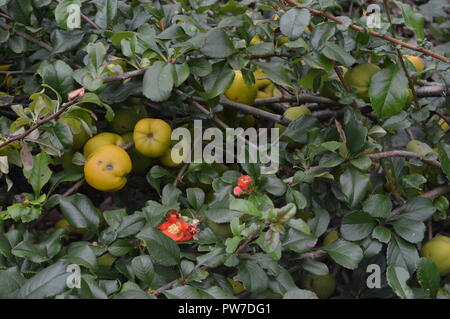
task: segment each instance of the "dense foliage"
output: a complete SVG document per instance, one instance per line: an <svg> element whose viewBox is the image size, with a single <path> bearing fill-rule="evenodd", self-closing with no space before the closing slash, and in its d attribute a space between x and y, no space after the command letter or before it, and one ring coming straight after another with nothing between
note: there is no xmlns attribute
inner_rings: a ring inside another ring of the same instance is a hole
<svg viewBox="0 0 450 319"><path fill-rule="evenodd" d="M367 1L352 0L256 1L183 0L179 1L126 0L0 0L0 298L318 298L449 298L450 238L437 236L449 235L450 123L447 88L450 83L449 3L444 0L379 1L380 28L368 25ZM147 146L146 135L165 134L178 127L193 128L194 120L201 120L204 127L280 128L280 168L271 174L261 174L259 163L194 163L178 165L164 155L168 145ZM113 157L121 171L114 182L87 162L93 155L99 163ZM69 264L81 266L81 288L67 286ZM102 135L110 146L88 146L85 142L103 131L120 135ZM146 123L159 128L150 133L133 128L142 118L163 119Z"/></svg>

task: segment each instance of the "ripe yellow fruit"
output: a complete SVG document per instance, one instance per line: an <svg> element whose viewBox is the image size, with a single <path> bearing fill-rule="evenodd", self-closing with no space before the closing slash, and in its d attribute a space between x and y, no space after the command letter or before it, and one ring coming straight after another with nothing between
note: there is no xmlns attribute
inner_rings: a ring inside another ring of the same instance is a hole
<svg viewBox="0 0 450 319"><path fill-rule="evenodd" d="M305 289L315 292L318 297L323 299L328 298L333 295L336 287L336 280L332 274L322 275L317 275L309 273L302 277L301 282L301 286Z"/></svg>
<svg viewBox="0 0 450 319"><path fill-rule="evenodd" d="M432 259L436 265L440 274L444 276L450 273L450 238L446 236L441 235L437 235L423 246L420 254L424 257Z"/></svg>
<svg viewBox="0 0 450 319"><path fill-rule="evenodd" d="M138 121L135 126L133 134L133 140L134 140L136 149L145 156L154 158L162 156L170 148L172 130L168 123L160 119L146 118Z"/></svg>
<svg viewBox="0 0 450 319"><path fill-rule="evenodd" d="M363 63L365 64L360 64L346 72L344 76L345 80L346 80L350 87L356 89L356 95L360 98L367 102L369 101L368 90L370 85L371 79L377 72L381 70L377 65L369 63Z"/></svg>
<svg viewBox="0 0 450 319"><path fill-rule="evenodd" d="M259 91L260 90L264 89L267 87L271 85L273 86L273 84L272 82L264 72L262 69L258 69L253 73L254 75L255 81L255 85Z"/></svg>
<svg viewBox="0 0 450 319"><path fill-rule="evenodd" d="M448 131L450 127L449 126L447 122L443 119L441 119L443 118L439 119L438 123L443 131L446 132Z"/></svg>
<svg viewBox="0 0 450 319"><path fill-rule="evenodd" d="M147 116L147 113L145 109L142 105L132 105L131 107L115 110L115 118L111 121L110 125L112 129L115 133L122 134L132 131L134 128L136 123L141 119Z"/></svg>
<svg viewBox="0 0 450 319"><path fill-rule="evenodd" d="M410 140L406 146L406 150L410 152L412 152L420 154L422 156L424 156L431 152L433 152L433 149L427 144L417 140Z"/></svg>
<svg viewBox="0 0 450 319"><path fill-rule="evenodd" d="M72 150L76 151L82 147L90 137L89 133L85 130L81 123L79 119L67 117L61 117L60 120L65 123L69 126L73 136L73 139Z"/></svg>
<svg viewBox="0 0 450 319"><path fill-rule="evenodd" d="M85 229L80 228L76 228L70 225L68 221L64 218L62 219L61 219L57 222L56 223L54 227L57 229L64 229L67 231L71 233L76 233L80 234L84 233Z"/></svg>
<svg viewBox="0 0 450 319"><path fill-rule="evenodd" d="M148 168L154 164L154 160L151 159L138 152L135 147L133 147L127 150L130 156L132 163L132 168L133 172L141 173L146 171ZM125 142L125 144L127 144L133 141L133 134L134 133L130 132L129 133L122 135L122 137Z"/></svg>
<svg viewBox="0 0 450 319"><path fill-rule="evenodd" d="M338 240L339 238L339 232L336 230L332 230L327 234L323 240L323 245L327 245L332 243Z"/></svg>
<svg viewBox="0 0 450 319"><path fill-rule="evenodd" d="M311 112L307 107L303 106L295 106L289 108L283 113L283 117L291 121L293 121L299 118L303 115L307 114L307 115L311 114ZM279 128L279 132L280 136L286 129L286 126L282 125L283 124L276 123L274 128Z"/></svg>
<svg viewBox="0 0 450 319"><path fill-rule="evenodd" d="M404 55L414 66L417 72L422 72L425 68L425 66L421 58L417 56L408 55Z"/></svg>
<svg viewBox="0 0 450 319"><path fill-rule="evenodd" d="M253 105L256 98L258 89L256 85L250 85L250 86L246 84L243 78L242 72L240 70L234 71L235 75L233 81L231 85L223 94L229 99L236 102L245 104L249 105Z"/></svg>
<svg viewBox="0 0 450 319"><path fill-rule="evenodd" d="M125 176L132 171L132 162L127 152L118 146L109 144L101 146L93 153L87 161L84 167L84 171L86 182L95 189L102 191L117 191L124 187L127 181Z"/></svg>
<svg viewBox="0 0 450 319"><path fill-rule="evenodd" d="M121 146L125 145L125 141L123 139L120 135L113 133L105 132L103 133L97 134L97 135L88 140L84 146L83 150L84 156L86 160L100 147L104 145L112 145Z"/></svg>

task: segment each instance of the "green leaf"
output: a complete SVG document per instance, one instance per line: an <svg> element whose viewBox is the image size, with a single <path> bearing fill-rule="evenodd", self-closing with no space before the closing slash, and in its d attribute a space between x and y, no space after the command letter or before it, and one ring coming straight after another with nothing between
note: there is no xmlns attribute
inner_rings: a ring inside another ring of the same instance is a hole
<svg viewBox="0 0 450 319"><path fill-rule="evenodd" d="M160 61L156 61L155 63L146 70L143 80L143 94L149 99L155 102L161 102L166 100L169 98L174 85L174 76L175 68L173 64L169 63L165 63Z"/></svg>
<svg viewBox="0 0 450 319"><path fill-rule="evenodd" d="M348 240L354 241L363 239L367 237L372 231L376 227L377 222L372 216L367 213L363 212L354 212L344 215L342 220L341 231L343 237Z"/></svg>
<svg viewBox="0 0 450 319"><path fill-rule="evenodd" d="M254 293L261 293L267 289L269 279L263 268L256 262L251 260L243 260L238 266L238 274L236 277L237 280L241 281L248 290Z"/></svg>
<svg viewBox="0 0 450 319"><path fill-rule="evenodd" d="M351 67L356 61L350 54L346 52L344 48L332 42L327 42L324 47L321 51L321 53L330 59L338 62L343 65L347 67Z"/></svg>
<svg viewBox="0 0 450 319"><path fill-rule="evenodd" d="M357 245L353 243L343 240L339 240L327 245L322 247L321 249L327 252L332 259L337 263L345 268L350 269L356 269L359 263L363 257L363 252L361 248Z"/></svg>
<svg viewBox="0 0 450 319"><path fill-rule="evenodd" d="M258 209L251 201L242 199L235 199L231 201L229 209L237 211L247 214L255 216L261 216L261 212Z"/></svg>
<svg viewBox="0 0 450 319"><path fill-rule="evenodd" d="M23 173L32 187L36 198L40 195L42 189L47 183L51 179L52 172L48 167L51 162L52 164L52 160L46 153L42 152L37 155L33 157L33 167L29 170L24 169Z"/></svg>
<svg viewBox="0 0 450 319"><path fill-rule="evenodd" d="M389 229L383 226L376 226L373 231L372 233L372 237L377 240L383 243L387 243L390 241L392 233L391 232Z"/></svg>
<svg viewBox="0 0 450 319"><path fill-rule="evenodd" d="M19 269L15 268L11 268L4 270L0 270L0 299L9 299L16 298L18 292L21 286L25 282L25 278L23 276L18 270Z"/></svg>
<svg viewBox="0 0 450 319"><path fill-rule="evenodd" d="M389 285L395 293L398 296L403 299L413 299L414 295L412 289L407 285L407 281L410 277L408 271L401 267L397 267L387 266L387 280Z"/></svg>
<svg viewBox="0 0 450 319"><path fill-rule="evenodd" d="M407 175L402 177L402 182L404 186L408 188L412 188L417 190L421 190L421 188L420 186L427 182L427 180L423 175L417 174L409 174Z"/></svg>
<svg viewBox="0 0 450 319"><path fill-rule="evenodd" d="M64 216L68 221L71 226L78 228L86 228L94 232L98 228L100 221L96 208L88 197L82 194L75 194L68 197L62 196L59 197L59 202L61 211Z"/></svg>
<svg viewBox="0 0 450 319"><path fill-rule="evenodd" d="M411 243L418 243L422 241L424 237L424 233L426 229L424 223L412 220L405 216L399 216L401 217L390 223L393 227L397 234L407 241Z"/></svg>
<svg viewBox="0 0 450 319"><path fill-rule="evenodd" d="M449 145L443 141L441 141L438 145L438 151L439 159L441 163L442 167L442 169L447 177L447 178L450 182L450 145Z"/></svg>
<svg viewBox="0 0 450 319"><path fill-rule="evenodd" d="M203 190L199 188L189 188L187 189L186 190L187 198L189 203L193 208L197 210L203 205L205 198L205 194Z"/></svg>
<svg viewBox="0 0 450 319"><path fill-rule="evenodd" d="M350 154L355 155L363 151L366 144L368 131L362 121L361 117L351 108L347 108L344 118L345 132L346 140L346 144Z"/></svg>
<svg viewBox="0 0 450 319"><path fill-rule="evenodd" d="M118 0L102 0L95 17L95 22L99 27L103 29L107 29L114 21L116 17L118 8Z"/></svg>
<svg viewBox="0 0 450 319"><path fill-rule="evenodd" d="M136 257L132 260L131 264L136 277L146 284L150 286L154 276L154 268L150 256L145 255L141 255L141 256Z"/></svg>
<svg viewBox="0 0 450 319"><path fill-rule="evenodd" d="M417 263L419 259L419 255L415 246L410 244L399 238L395 235L393 235L388 245L387 250L387 261L388 265L393 266L401 267L408 270L411 275L415 271Z"/></svg>
<svg viewBox="0 0 450 319"><path fill-rule="evenodd" d="M416 275L417 279L421 286L428 294L430 298L436 298L436 294L440 287L440 275L438 271L437 267L433 260L426 258L420 258L417 269Z"/></svg>
<svg viewBox="0 0 450 319"><path fill-rule="evenodd" d="M89 269L93 269L97 266L96 256L92 247L89 242L75 242L71 244L68 248L67 254L64 258L73 263L85 267Z"/></svg>
<svg viewBox="0 0 450 319"><path fill-rule="evenodd" d="M234 51L234 47L232 42L229 38L226 32L218 28L216 28L211 30L206 34L204 42L201 48L202 53L209 57L216 58L224 58L230 56Z"/></svg>
<svg viewBox="0 0 450 319"><path fill-rule="evenodd" d="M294 40L300 37L300 35L304 32L310 21L311 15L309 11L305 9L296 8L292 8L281 16L280 22L280 26L281 32L291 40Z"/></svg>
<svg viewBox="0 0 450 319"><path fill-rule="evenodd" d="M69 263L61 260L45 268L29 279L22 285L17 295L17 298L26 299L41 299L55 296L61 293L67 289L66 281L69 274L66 270Z"/></svg>
<svg viewBox="0 0 450 319"><path fill-rule="evenodd" d="M367 212L373 217L380 218L384 218L388 217L392 210L392 203L388 195L380 194L374 194L369 196L363 205L363 211Z"/></svg>
<svg viewBox="0 0 450 319"><path fill-rule="evenodd" d="M208 98L212 99L218 96L226 91L231 84L233 80L235 75L232 69L225 63L220 62L213 65L212 72L202 79L203 86Z"/></svg>
<svg viewBox="0 0 450 319"><path fill-rule="evenodd" d="M351 164L355 167L362 171L368 171L370 168L372 164L372 162L370 158L366 155L362 155L357 158L350 161Z"/></svg>
<svg viewBox="0 0 450 319"><path fill-rule="evenodd" d="M348 167L340 177L340 181L341 189L344 194L347 198L350 207L354 207L364 199L370 187L370 177L367 175L362 173L358 170L352 167Z"/></svg>
<svg viewBox="0 0 450 319"><path fill-rule="evenodd" d="M147 244L147 248L150 256L154 262L163 266L172 266L177 265L180 259L180 250L176 242L152 227L148 227L136 235L136 237L142 240Z"/></svg>
<svg viewBox="0 0 450 319"><path fill-rule="evenodd" d="M405 3L403 3L399 1L395 1L396 4L401 8L403 17L405 22L405 25L410 29L414 31L416 35L419 40L423 40L425 35L424 30L425 19L424 19L423 15L409 5Z"/></svg>
<svg viewBox="0 0 450 319"><path fill-rule="evenodd" d="M73 135L69 125L62 121L58 120L55 125L54 129L55 135L56 135L63 146L65 151L69 151L71 149L73 142Z"/></svg>
<svg viewBox="0 0 450 319"><path fill-rule="evenodd" d="M399 65L395 64L383 69L375 74L371 79L369 90L369 96L374 110L377 115L382 118L387 118L397 114L405 108L409 96L408 81L403 71Z"/></svg>
<svg viewBox="0 0 450 319"><path fill-rule="evenodd" d="M318 124L318 120L314 117L309 115L304 115L299 118L289 123L288 128L284 131L283 135L289 138L298 143L305 144L308 142L308 132Z"/></svg>
<svg viewBox="0 0 450 319"><path fill-rule="evenodd" d="M429 219L433 214L436 210L431 200L427 198L423 197L416 197L407 201L405 205L401 207L402 212L402 216L404 216L413 221L423 222Z"/></svg>
<svg viewBox="0 0 450 319"><path fill-rule="evenodd" d="M47 84L58 92L62 97L66 97L69 92L73 90L74 86L72 75L73 74L73 70L65 61L57 60L51 64L46 62L42 65L40 67L38 71L43 80L43 83Z"/></svg>
<svg viewBox="0 0 450 319"><path fill-rule="evenodd" d="M298 211L306 208L308 204L308 202L305 196L300 192L296 190L289 187L287 190L286 195L286 203L294 203Z"/></svg>

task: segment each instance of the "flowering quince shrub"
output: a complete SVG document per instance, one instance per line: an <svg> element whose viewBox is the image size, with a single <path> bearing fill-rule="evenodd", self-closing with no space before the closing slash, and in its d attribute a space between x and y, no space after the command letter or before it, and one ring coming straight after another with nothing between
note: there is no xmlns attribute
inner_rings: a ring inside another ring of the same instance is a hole
<svg viewBox="0 0 450 319"><path fill-rule="evenodd" d="M240 1L0 0L0 298L183 298L450 298L450 237L449 200L450 161L449 54L448 2L444 0L378 1L371 10L362 1L284 0ZM179 164L172 155L179 145L168 138L175 129L184 128L192 134L192 144L210 148L213 139L196 135L194 124L200 122L204 131L213 127L224 133L230 128L248 129L236 137L250 153L251 130L278 128L279 139L267 133L272 150L279 150L270 171L262 160L210 161L206 159Z"/></svg>

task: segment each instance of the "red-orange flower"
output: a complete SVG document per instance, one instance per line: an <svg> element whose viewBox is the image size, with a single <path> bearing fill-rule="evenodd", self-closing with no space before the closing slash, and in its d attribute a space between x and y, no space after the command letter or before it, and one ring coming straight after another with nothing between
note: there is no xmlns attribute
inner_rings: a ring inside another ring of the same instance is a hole
<svg viewBox="0 0 450 319"><path fill-rule="evenodd" d="M243 190L247 190L249 187L252 181L252 180L251 176L247 175L241 175L238 179L237 183L239 187Z"/></svg>
<svg viewBox="0 0 450 319"><path fill-rule="evenodd" d="M158 226L157 228L161 230L163 234L164 234L174 240L179 242L186 241L192 239L195 233L194 228L183 220L177 212L172 211L167 214L166 221Z"/></svg>

